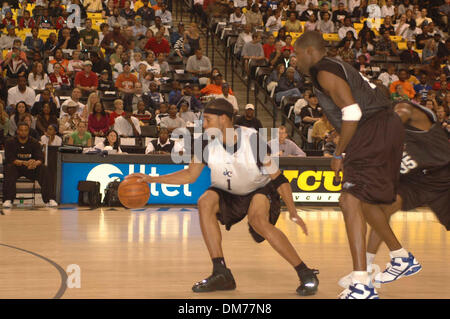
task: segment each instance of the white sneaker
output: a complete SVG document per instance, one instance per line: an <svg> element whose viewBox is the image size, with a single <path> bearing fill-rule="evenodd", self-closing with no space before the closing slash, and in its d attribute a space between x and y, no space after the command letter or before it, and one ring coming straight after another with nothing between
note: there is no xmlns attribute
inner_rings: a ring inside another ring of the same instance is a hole
<svg viewBox="0 0 450 319"><path fill-rule="evenodd" d="M370 286L365 285L361 283L355 283L353 284L352 284L339 295L340 300L341 299L379 299L379 297L374 287L370 285Z"/></svg>
<svg viewBox="0 0 450 319"><path fill-rule="evenodd" d="M343 277L338 281L338 285L345 289L348 289L351 284L352 286L352 273L349 274ZM372 266L373 265L369 265L367 268L367 271L372 281L372 275L373 277L372 270L373 272Z"/></svg>
<svg viewBox="0 0 450 319"><path fill-rule="evenodd" d="M419 272L422 268L422 267L411 253L407 253L410 255L407 257L400 257L392 258L389 264L387 264L387 268L381 273L377 274L374 279L375 283L382 283L382 284L391 282L401 278L413 275Z"/></svg>
<svg viewBox="0 0 450 319"><path fill-rule="evenodd" d="M3 208L12 208L12 201L10 200L5 200L7 201L3 202Z"/></svg>
<svg viewBox="0 0 450 319"><path fill-rule="evenodd" d="M58 205L58 204L55 200L51 199L46 205L48 207L57 207Z"/></svg>

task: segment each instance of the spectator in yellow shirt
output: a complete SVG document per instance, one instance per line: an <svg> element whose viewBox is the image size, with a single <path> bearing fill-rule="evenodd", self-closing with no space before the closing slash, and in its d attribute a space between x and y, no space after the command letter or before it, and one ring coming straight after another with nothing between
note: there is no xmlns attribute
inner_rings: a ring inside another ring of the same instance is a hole
<svg viewBox="0 0 450 319"><path fill-rule="evenodd" d="M303 32L303 30L301 22L298 20L295 12L290 12L289 18L286 22L284 26L287 32L292 32L299 33Z"/></svg>

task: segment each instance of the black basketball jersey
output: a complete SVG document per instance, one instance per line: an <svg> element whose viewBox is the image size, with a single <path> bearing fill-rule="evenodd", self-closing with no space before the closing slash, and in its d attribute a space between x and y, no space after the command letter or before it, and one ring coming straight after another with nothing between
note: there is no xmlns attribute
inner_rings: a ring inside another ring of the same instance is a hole
<svg viewBox="0 0 450 319"><path fill-rule="evenodd" d="M444 131L440 126L433 112L423 106L409 102L409 104L419 109L425 113L433 123L432 127L427 131L418 130L412 127L406 127L405 147L404 149L400 172L403 179L413 179L437 186L450 183L450 144Z"/></svg>
<svg viewBox="0 0 450 319"><path fill-rule="evenodd" d="M352 66L347 63L329 57L325 57L310 69L311 78L314 86L314 91L319 101L319 104L322 108L331 124L340 132L342 123L342 114L341 110L333 101L330 96L322 92L322 88L318 82L317 77L319 71L327 71L340 77L348 83L354 98L361 108L362 116L360 123L362 123L373 115L381 110L391 108L393 104L375 84L371 83L357 70Z"/></svg>

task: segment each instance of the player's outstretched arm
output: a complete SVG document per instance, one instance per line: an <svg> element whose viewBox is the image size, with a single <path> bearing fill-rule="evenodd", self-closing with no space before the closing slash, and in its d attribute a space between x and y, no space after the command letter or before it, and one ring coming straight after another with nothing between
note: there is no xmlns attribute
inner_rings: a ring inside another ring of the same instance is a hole
<svg viewBox="0 0 450 319"><path fill-rule="evenodd" d="M140 177L142 181L149 183L158 183L179 185L186 184L190 184L195 182L200 175L205 165L202 163L194 163L192 160L188 168L170 174L158 176L151 176L144 174L140 173L136 173L129 175L124 179L135 177Z"/></svg>
<svg viewBox="0 0 450 319"><path fill-rule="evenodd" d="M331 163L331 167L335 172L336 179L340 180L339 170L340 172L343 168L342 159L342 155L357 129L358 124L361 117L361 111L352 94L348 83L340 77L332 73L325 71L320 71L318 74L318 81L325 93L331 97L333 101L341 110L343 114L342 117L342 124L339 142L337 146Z"/></svg>
<svg viewBox="0 0 450 319"><path fill-rule="evenodd" d="M298 214L293 199L292 190L290 185L288 181L279 169L275 169L273 161L271 159L265 161L264 167L269 171L269 175L277 190L287 207L291 220L300 226L305 234L308 235L308 231L306 225L303 220Z"/></svg>

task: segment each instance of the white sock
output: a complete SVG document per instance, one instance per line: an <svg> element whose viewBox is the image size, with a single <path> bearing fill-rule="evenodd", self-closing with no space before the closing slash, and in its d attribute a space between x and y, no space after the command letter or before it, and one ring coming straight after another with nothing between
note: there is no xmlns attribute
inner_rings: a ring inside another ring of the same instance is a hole
<svg viewBox="0 0 450 319"><path fill-rule="evenodd" d="M400 257L405 258L409 256L408 252L403 248L401 248L401 249L393 251L392 251L389 253L391 258L395 258Z"/></svg>
<svg viewBox="0 0 450 319"><path fill-rule="evenodd" d="M371 253L366 252L368 253L366 253L366 258L367 266L368 268L371 264L372 265L373 262L376 255Z"/></svg>
<svg viewBox="0 0 450 319"><path fill-rule="evenodd" d="M370 279L367 271L353 271L352 274L352 282L355 283L361 283L365 285L368 285L370 281Z"/></svg>

